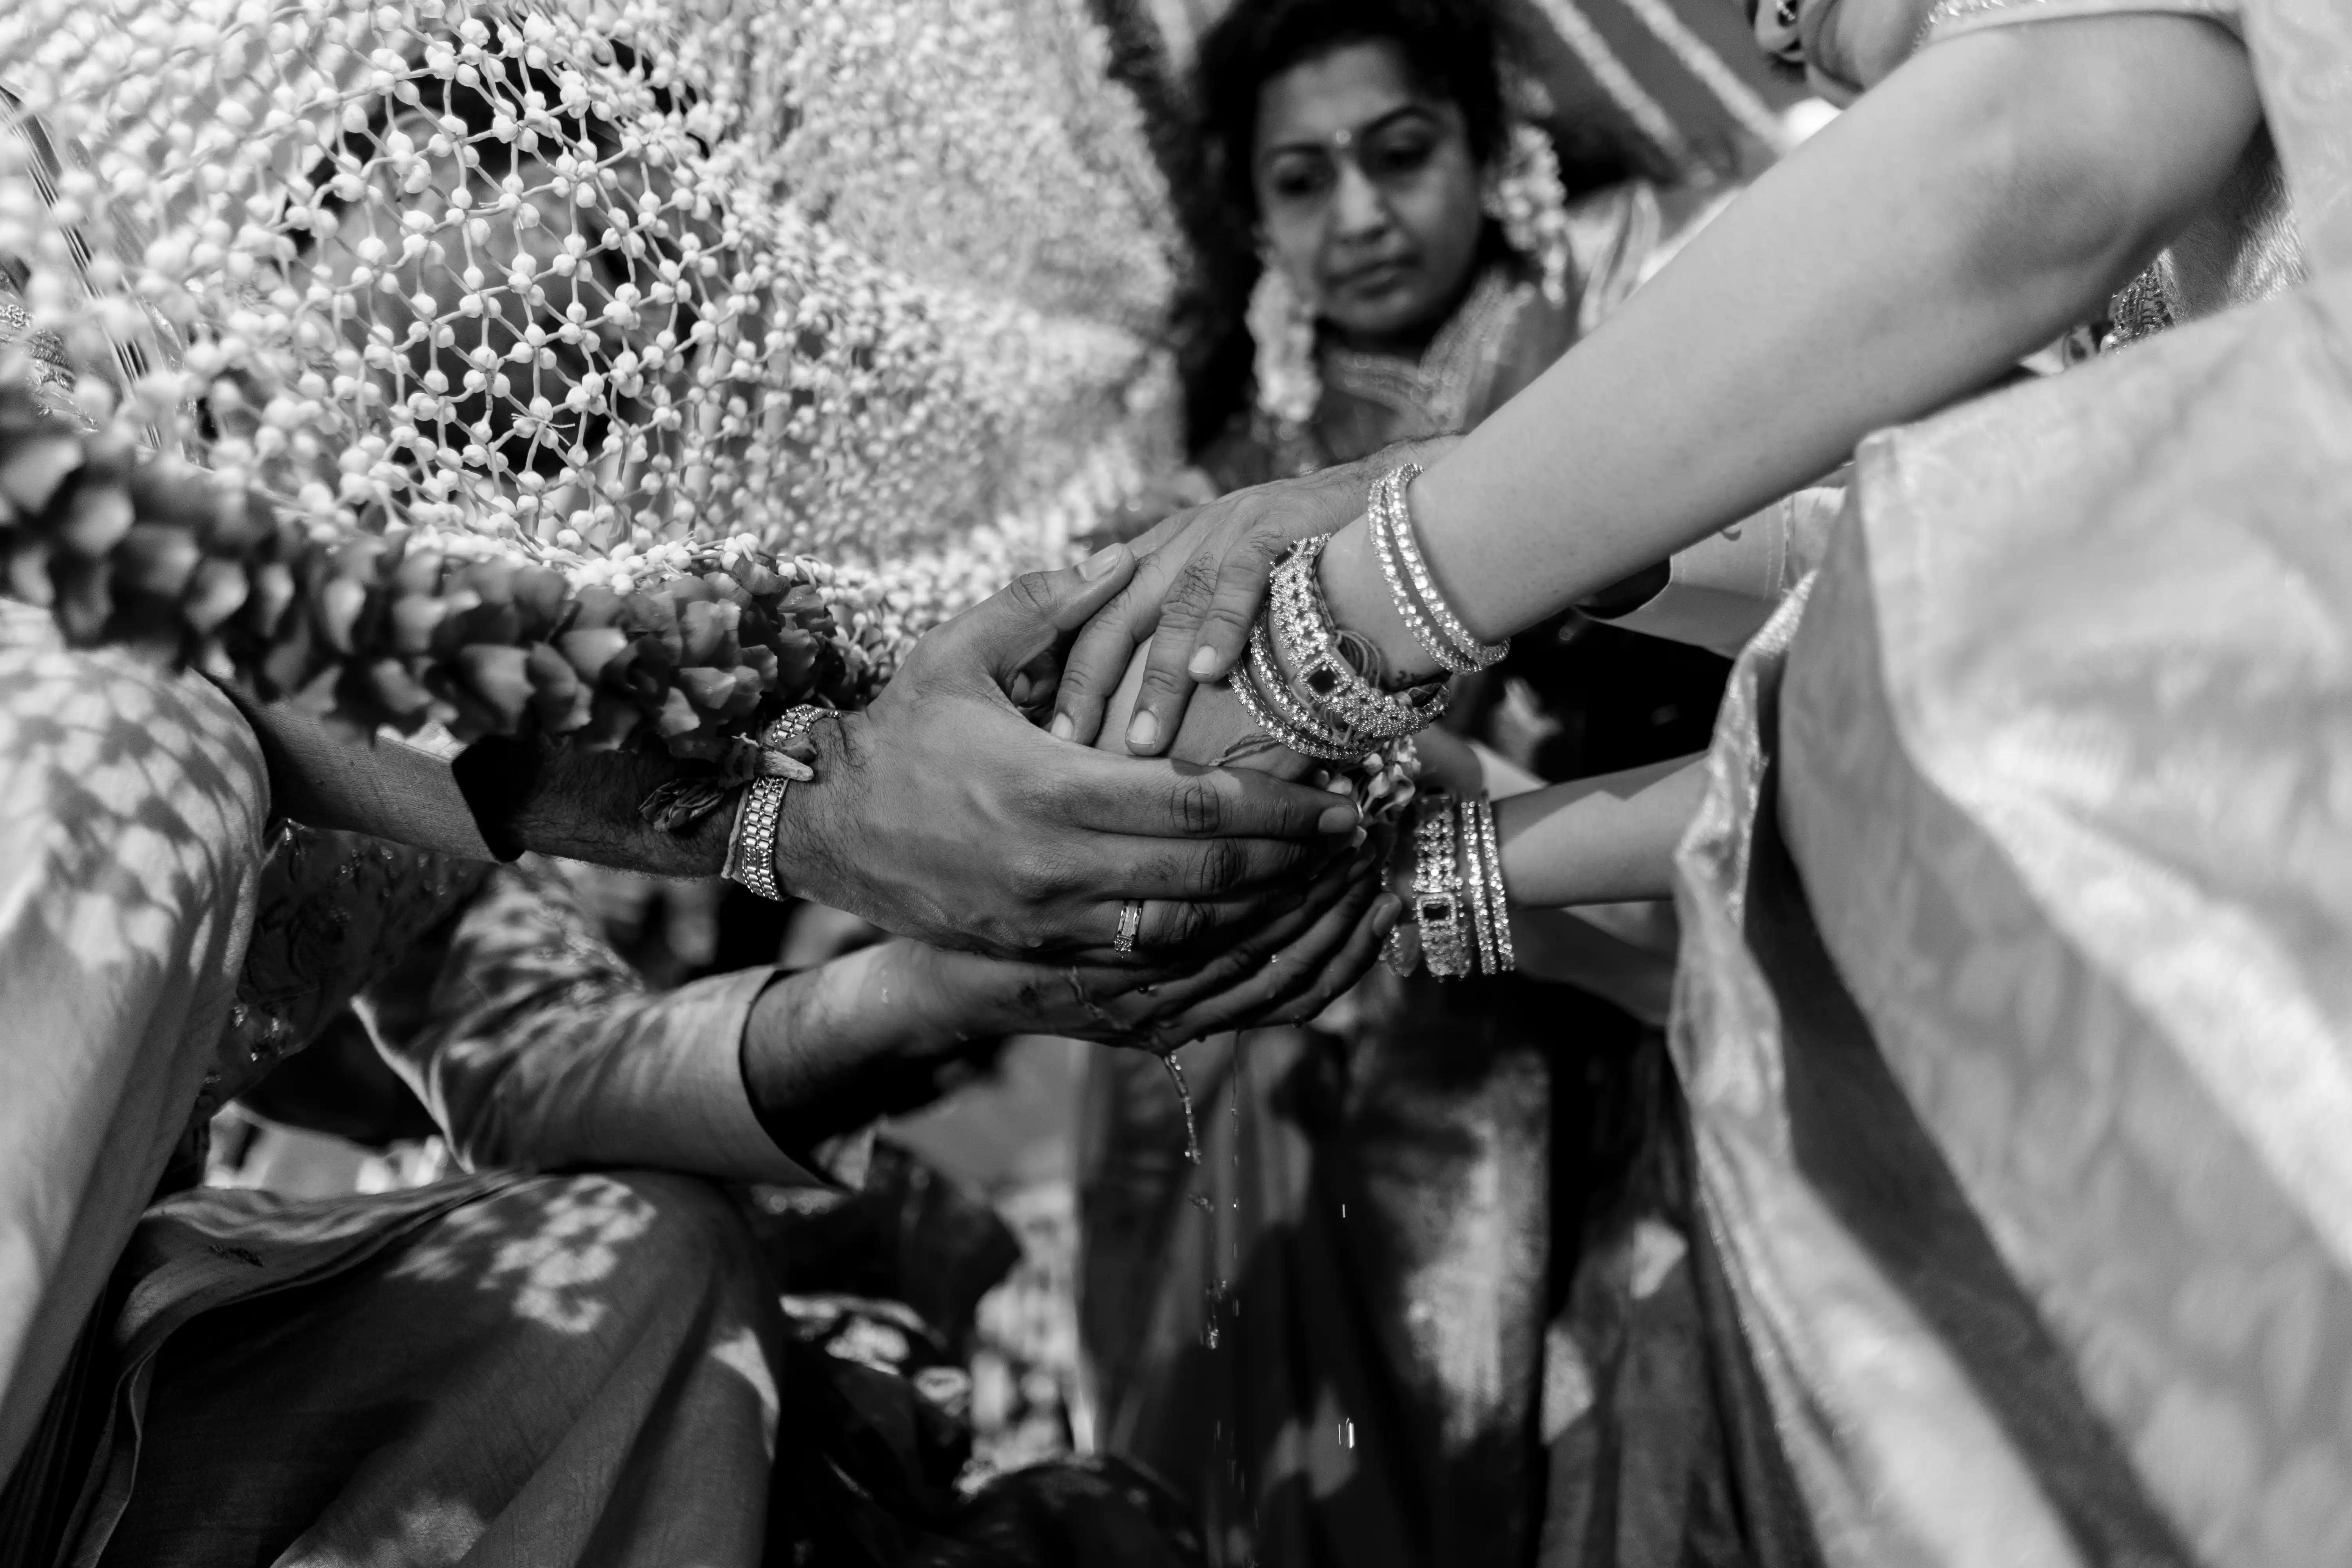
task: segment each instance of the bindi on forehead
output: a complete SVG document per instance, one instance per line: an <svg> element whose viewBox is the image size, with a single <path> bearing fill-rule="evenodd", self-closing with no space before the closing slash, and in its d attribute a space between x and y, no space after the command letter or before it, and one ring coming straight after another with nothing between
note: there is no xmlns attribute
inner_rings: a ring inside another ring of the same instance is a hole
<svg viewBox="0 0 2352 1568"><path fill-rule="evenodd" d="M1442 108L1417 87L1394 45L1384 42L1349 44L1301 63L1269 79L1262 89L1258 122L1259 157L1293 148L1344 147L1390 121L1410 114L1437 113Z"/></svg>

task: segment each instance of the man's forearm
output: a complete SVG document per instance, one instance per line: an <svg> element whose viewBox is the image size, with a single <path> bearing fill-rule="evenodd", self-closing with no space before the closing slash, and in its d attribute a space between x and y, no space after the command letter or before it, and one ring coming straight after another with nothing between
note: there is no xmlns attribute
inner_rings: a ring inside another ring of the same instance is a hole
<svg viewBox="0 0 2352 1568"><path fill-rule="evenodd" d="M754 1003L742 1039L742 1068L755 1113L780 1147L793 1154L927 1099L943 1064L978 1039L992 1037L998 1020L951 1007L926 969L930 956L919 943L888 941L773 982Z"/></svg>
<svg viewBox="0 0 2352 1568"><path fill-rule="evenodd" d="M1922 415L1978 389L2033 349L2085 318L2216 190L2240 159L2260 115L2242 47L2212 25L2175 16L2118 16L2050 23L1965 36L1926 50L1744 195L1612 320L1427 472L1412 497L1434 574L1473 632L1489 637L1534 623L1809 481L1842 461L1867 431ZM1414 670L1423 661L1394 614L1359 525L1337 540L1323 579L1343 623L1374 637L1397 669Z"/></svg>

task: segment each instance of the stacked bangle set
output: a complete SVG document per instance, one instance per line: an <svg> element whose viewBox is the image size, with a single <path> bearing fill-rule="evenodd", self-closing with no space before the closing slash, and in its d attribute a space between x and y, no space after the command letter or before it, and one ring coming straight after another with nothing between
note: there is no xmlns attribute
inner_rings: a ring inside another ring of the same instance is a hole
<svg viewBox="0 0 2352 1568"><path fill-rule="evenodd" d="M1459 800L1435 794L1416 802L1415 841L1417 858L1411 911L1419 931L1422 955L1432 975L1443 979L1509 973L1517 968L1492 805L1486 795ZM1396 966L1399 950L1391 947L1391 964L1409 973L1410 963Z"/></svg>
<svg viewBox="0 0 2352 1568"><path fill-rule="evenodd" d="M740 803L722 875L764 899L779 902L786 896L777 879L774 852L780 815L790 784L810 776L807 767L786 755L784 749L803 737L828 710L810 704L790 710L772 723L761 737L761 764L760 774L749 784Z"/></svg>
<svg viewBox="0 0 2352 1568"><path fill-rule="evenodd" d="M1447 689L1444 679L1392 693L1369 680L1348 657L1319 584L1317 568L1330 534L1304 540L1285 554L1271 574L1267 601L1230 684L1238 700L1269 737L1300 754L1326 761L1349 761L1428 727L1446 710ZM1492 806L1484 796L1462 803L1433 796L1421 804L1415 829L1418 863L1412 910L1432 973L1444 979L1515 968ZM1422 647L1449 675L1483 671L1506 655L1509 644L1475 642L1437 588L1415 535L1407 490L1421 468L1409 463L1383 475L1371 489L1367 512L1374 551L1397 612Z"/></svg>

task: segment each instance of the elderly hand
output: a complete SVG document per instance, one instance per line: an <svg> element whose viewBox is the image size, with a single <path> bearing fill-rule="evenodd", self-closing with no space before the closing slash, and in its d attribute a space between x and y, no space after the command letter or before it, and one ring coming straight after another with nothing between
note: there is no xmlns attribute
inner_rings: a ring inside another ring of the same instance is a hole
<svg viewBox="0 0 2352 1568"><path fill-rule="evenodd" d="M1160 755L1178 732L1196 685L1222 679L1239 660L1265 595L1267 577L1281 554L1299 540L1341 529L1360 514L1371 485L1381 473L1404 462L1433 463L1458 437L1396 445L1360 461L1237 491L1205 506L1171 517L1135 541L1139 563L1131 581L1089 622L1069 655L1056 698L1054 733L1080 741L1095 740L1136 648L1149 639L1150 654L1136 710L1126 731L1127 749L1139 755Z"/></svg>
<svg viewBox="0 0 2352 1568"><path fill-rule="evenodd" d="M1255 772L1113 756L1057 740L1026 721L1008 690L1040 678L1041 659L1127 585L1134 557L1117 546L1074 569L1030 575L921 640L872 708L815 727L816 781L791 787L778 826L777 874L789 890L936 945L1023 958L1110 953L1123 902L1142 903L1137 951L1152 958L1205 949L1263 924L1298 897L1302 886L1349 847L1358 814L1330 794Z"/></svg>

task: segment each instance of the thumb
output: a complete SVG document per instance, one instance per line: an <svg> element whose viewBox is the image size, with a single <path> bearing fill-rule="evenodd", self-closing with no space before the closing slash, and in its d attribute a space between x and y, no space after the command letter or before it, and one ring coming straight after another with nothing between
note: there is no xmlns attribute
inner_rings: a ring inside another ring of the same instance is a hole
<svg viewBox="0 0 2352 1568"><path fill-rule="evenodd" d="M1128 584L1135 569L1136 556L1126 544L1113 544L1074 566L1057 571L1029 573L940 628L937 636L960 647L962 658L976 664L1000 687L1085 624Z"/></svg>

